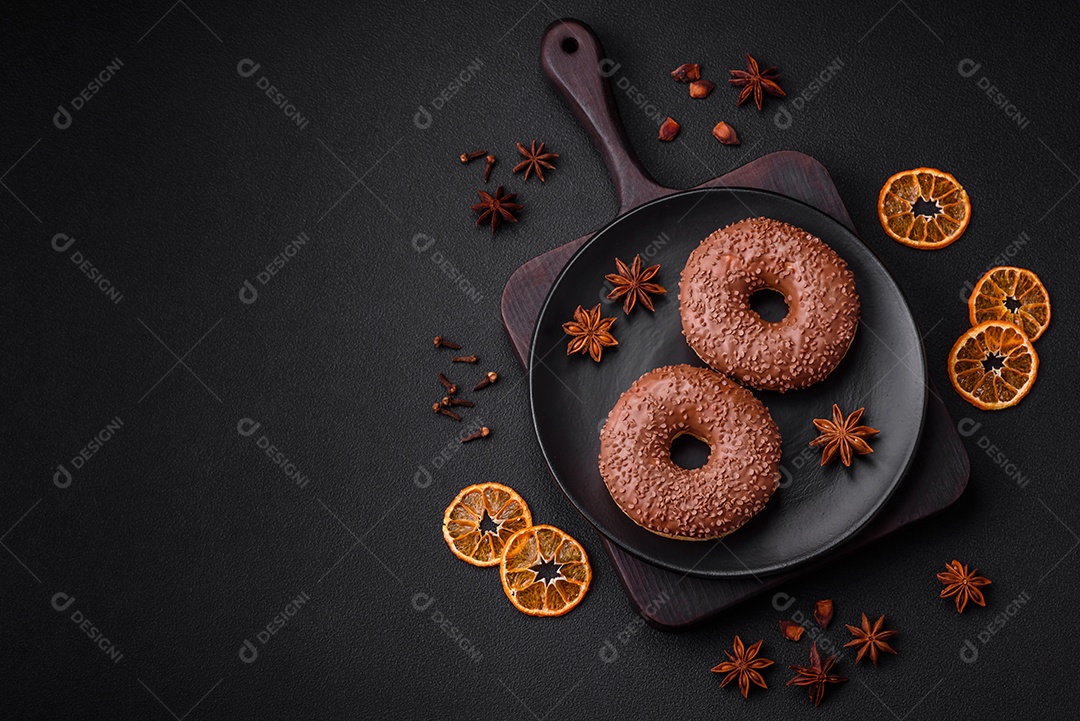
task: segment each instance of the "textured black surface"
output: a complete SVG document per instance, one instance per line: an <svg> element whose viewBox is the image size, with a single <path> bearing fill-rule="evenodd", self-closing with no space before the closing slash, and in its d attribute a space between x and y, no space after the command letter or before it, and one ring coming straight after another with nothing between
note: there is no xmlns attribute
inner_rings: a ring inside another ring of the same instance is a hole
<svg viewBox="0 0 1080 721"><path fill-rule="evenodd" d="M729 578L781 571L810 561L854 535L884 505L903 477L919 442L926 396L926 372L918 330L898 289L868 248L840 223L804 203L766 192L746 189L694 190L647 204L605 228L576 254L556 283L541 316L534 345L531 388L538 436L555 476L573 503L613 541L641 558L683 574ZM618 399L642 374L662 366L681 364L704 366L683 338L678 302L680 272L691 252L712 232L744 218L762 216L782 220L821 238L849 264L862 303L858 331L840 365L827 379L799 392L755 392L780 430L784 463L781 485L764 509L741 528L718 542L688 542L661 537L634 523L610 497L597 465L600 429ZM829 417L832 402L849 412L867 406L866 423L888 422L888 431L874 439L874 454L852 469L819 466L819 452L807 445L818 433L811 420ZM631 259L637 252L649 255L645 265L661 264L657 280L671 291L655 300L656 312L638 309L627 317L618 302L608 300L603 275L615 271L613 256ZM562 324L580 303L589 309L599 301L604 315L618 318L612 328L620 346L605 350L600 365L587 356L567 356Z"/></svg>
<svg viewBox="0 0 1080 721"><path fill-rule="evenodd" d="M2 25L5 99L0 207L6 232L3 329L12 347L5 376L2 671L5 715L18 718L437 717L515 718L654 717L1006 718L1071 716L1069 637L1076 633L1078 494L1073 474L1076 259L1073 252L1080 140L1072 131L1079 101L1068 92L1080 21L1065 7L1034 12L1002 3L963 9L922 2L851 4L843 9L685 2L676 8L582 4L277 6L235 10L186 1L117 8L63 5L10 14ZM550 480L530 428L525 388L498 319L498 294L508 274L525 260L606 223L617 208L598 156L536 67L536 42L549 21L564 14L590 22L617 63L617 95L629 135L654 177L670 187L687 187L775 149L805 150L828 166L861 232L902 285L925 338L930 372L967 439L972 481L956 507L781 590L795 602L778 612L766 594L690 634L653 631L632 614L591 530ZM502 596L495 574L453 560L437 531L442 509L460 487L485 478L510 483L528 499L537 520L559 525L583 541L597 565L591 594L577 610L557 621L523 618ZM994 414L975 411L948 389L943 357L967 324L964 290L1001 256L1039 272L1053 296L1054 324L1036 344L1043 365L1032 394L1016 409ZM810 646L780 640L776 617L804 614L823 596L836 599L838 620L824 636L838 647L860 612L887 613L899 653L876 670L842 659L839 671L852 678L814 712L801 692L783 687L789 663L805 662ZM974 198L973 221L963 239L939 253L918 253L887 240L874 215L877 190L892 171L927 164L955 173ZM719 82L746 50L780 69L789 100L769 99L764 112L734 106L734 91L721 85L706 101L693 101L666 74L680 62L702 62L707 77ZM469 416L495 428L495 437L463 448L453 443L460 427L431 413L436 369L468 383L489 367L504 375ZM523 221L493 238L470 224L480 168L456 163L460 151L485 146L501 158L492 181L522 192ZM735 635L764 642L770 688L744 701L708 672ZM992 577L987 606L956 615L933 575L954 556ZM563 157L543 187L508 174L515 140L544 139ZM124 64L61 131L52 117L116 57ZM467 341L482 367L453 368L429 343L436 332ZM301 130L256 85L265 75L310 122ZM682 142L658 144L650 106L683 122ZM70 261L77 250L124 296L115 304ZM256 445L263 435L310 480L302 489ZM81 469L70 461L115 417L123 425ZM265 286L256 276L303 231L309 239ZM123 655L116 664L70 619L77 610ZM310 598L265 645L256 636L302 592ZM721 117L736 126L744 144L722 148L707 132ZM1014 123L980 85L993 86L1027 121ZM461 73L472 77L438 110L431 101ZM253 305L238 300L246 279L260 291ZM260 651L253 664L238 658L246 638ZM53 483L58 463L73 471L66 489ZM49 245L58 232L77 240L61 253ZM49 603L60 592L76 598L63 613ZM262 65L250 78L236 72L246 57ZM413 124L420 104L432 113L427 130ZM236 431L244 417L262 424L250 437ZM469 295L439 265L462 274Z"/></svg>

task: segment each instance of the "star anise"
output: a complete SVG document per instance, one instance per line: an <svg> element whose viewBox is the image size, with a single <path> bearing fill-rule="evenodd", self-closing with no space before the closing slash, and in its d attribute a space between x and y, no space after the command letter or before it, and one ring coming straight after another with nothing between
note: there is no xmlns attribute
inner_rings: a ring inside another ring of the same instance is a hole
<svg viewBox="0 0 1080 721"><path fill-rule="evenodd" d="M710 670L715 673L727 673L719 685L724 687L737 678L739 689L745 699L748 695L751 682L762 688L768 688L759 670L773 665L773 661L763 657L757 658L762 642L760 640L746 649L739 636L735 636L733 646L734 654L724 651L729 660L722 662Z"/></svg>
<svg viewBox="0 0 1080 721"><path fill-rule="evenodd" d="M962 613L969 600L980 606L986 606L982 591L978 588L992 584L990 580L984 577L976 575L977 569L973 569L969 572L967 566L954 559L951 563L946 563L947 571L938 573L937 577L945 586L940 595L941 598L955 597L957 611Z"/></svg>
<svg viewBox="0 0 1080 721"><path fill-rule="evenodd" d="M778 77L775 67L770 66L764 70L760 70L757 61L747 52L746 56L748 70L730 70L731 79L729 79L729 83L743 88L738 99L737 105L742 105L752 94L758 111L762 110L763 100L763 91L771 95L781 97L787 95L777 83Z"/></svg>
<svg viewBox="0 0 1080 721"><path fill-rule="evenodd" d="M494 196L482 190L477 191L481 198L481 202L471 206L471 210L480 213L475 225L479 225L490 218L493 236L498 227L500 220L517 223L517 219L513 213L520 211L524 205L514 202L517 194L504 194L503 188L500 184Z"/></svg>
<svg viewBox="0 0 1080 721"><path fill-rule="evenodd" d="M829 674L836 662L837 656L830 656L822 663L815 641L811 649L810 658L811 665L807 667L801 666L789 666L798 674L787 682L787 686L808 686L809 697L815 706L819 706L823 698L826 684L847 682L848 678Z"/></svg>
<svg viewBox="0 0 1080 721"><path fill-rule="evenodd" d="M562 327L565 333L573 337L568 346L567 355L579 352L583 354L588 353L594 361L600 362L603 348L619 345L617 341L609 330L616 318L601 318L599 303L591 310L584 310L580 304L574 313L574 321L564 323Z"/></svg>
<svg viewBox="0 0 1080 721"><path fill-rule="evenodd" d="M873 449L864 439L878 434L879 430L866 426L857 425L863 414L865 408L858 409L845 419L838 405L832 404L832 421L825 419L814 419L813 423L822 434L810 442L809 446L824 446L822 458L820 465L823 466L829 463L839 454L842 463L847 467L851 465L853 451L860 454L873 453Z"/></svg>
<svg viewBox="0 0 1080 721"><path fill-rule="evenodd" d="M513 167L513 172L517 173L524 169L524 181L528 180L530 172L534 172L541 182L545 182L542 168L557 169L549 161L560 156L554 153L544 153L544 147L545 143L541 142L538 149L534 139L527 150L520 142L515 145L525 159Z"/></svg>
<svg viewBox="0 0 1080 721"><path fill-rule="evenodd" d="M661 295L667 292L665 288L655 283L648 282L655 277L661 266L657 264L643 270L640 253L634 259L630 268L618 258L615 259L618 273L605 275L605 279L611 282L616 287L608 294L607 299L617 300L623 298L624 313L628 315L633 308L637 300L650 311L654 311L654 306L649 294Z"/></svg>
<svg viewBox="0 0 1080 721"><path fill-rule="evenodd" d="M856 658L856 663L859 663L867 653L876 668L878 664L879 653L884 652L895 654L896 652L886 641L898 633L892 630L882 630L884 619L884 614L871 626L867 616L863 613L860 627L844 624L855 639L845 644L845 647L854 647L859 649Z"/></svg>

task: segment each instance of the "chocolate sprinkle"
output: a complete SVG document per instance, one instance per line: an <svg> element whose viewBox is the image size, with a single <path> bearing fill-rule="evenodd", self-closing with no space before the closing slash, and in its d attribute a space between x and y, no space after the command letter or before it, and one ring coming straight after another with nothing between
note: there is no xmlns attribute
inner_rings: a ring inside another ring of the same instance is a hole
<svg viewBox="0 0 1080 721"><path fill-rule="evenodd" d="M691 254L680 280L680 313L685 339L704 362L740 383L761 389L780 391L807 387L827 377L844 357L854 337L859 318L860 304L853 276L844 260L820 239L799 228L767 217L742 220L710 234ZM782 293L788 306L788 314L775 324L764 320L750 307L750 295L767 287Z"/></svg>
<svg viewBox="0 0 1080 721"><path fill-rule="evenodd" d="M600 434L599 469L616 504L636 523L657 534L688 540L706 540L721 537L739 528L763 508L779 483L780 434L767 409L751 392L722 375L705 368L681 365L658 368L641 376L616 402ZM669 456L672 440L687 433L710 445L709 461L701 468L689 470L677 466Z"/></svg>

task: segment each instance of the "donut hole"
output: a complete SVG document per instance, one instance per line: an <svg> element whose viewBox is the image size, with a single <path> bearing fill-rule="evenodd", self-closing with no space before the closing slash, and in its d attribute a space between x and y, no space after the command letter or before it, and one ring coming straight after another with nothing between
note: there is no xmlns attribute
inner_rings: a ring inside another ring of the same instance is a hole
<svg viewBox="0 0 1080 721"><path fill-rule="evenodd" d="M789 314L789 308L786 302L784 294L775 289L767 287L754 291L749 297L749 303L752 310L764 321L774 323L782 321Z"/></svg>
<svg viewBox="0 0 1080 721"><path fill-rule="evenodd" d="M685 470L694 470L704 467L707 463L711 454L711 448L704 440L689 433L684 432L677 435L672 441L670 451L672 462L677 466Z"/></svg>

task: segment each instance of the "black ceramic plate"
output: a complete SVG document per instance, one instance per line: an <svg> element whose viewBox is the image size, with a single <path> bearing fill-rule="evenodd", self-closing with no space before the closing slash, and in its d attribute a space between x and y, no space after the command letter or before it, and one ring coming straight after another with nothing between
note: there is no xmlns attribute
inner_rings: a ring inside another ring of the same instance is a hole
<svg viewBox="0 0 1080 721"><path fill-rule="evenodd" d="M921 431L926 397L925 362L920 336L901 292L877 258L855 235L824 213L793 199L754 189L697 189L661 198L625 214L599 232L575 254L555 282L541 311L530 352L530 392L535 429L553 476L578 510L610 540L642 559L673 571L707 577L736 577L777 572L811 560L850 538L874 516L897 487L913 456ZM669 364L703 365L683 339L678 309L678 277L691 251L710 233L737 220L759 216L775 218L803 228L822 239L847 261L853 271L862 305L862 319L849 353L829 378L807 389L785 393L755 392L768 408L782 435L781 486L762 512L737 531L718 541L698 542L669 539L643 529L625 516L610 496L598 472L599 431L619 396L644 372ZM829 416L834 401L846 412L866 406L863 422L882 431L873 441L874 454L858 457L849 470L838 463L820 468L820 451L807 445L817 434L811 419ZM605 274L615 272L614 257L630 262L635 254L662 267L657 279L669 292L657 300L655 314L638 306L628 318L616 302L606 300ZM612 330L621 345L605 350L600 365L583 355L567 356L562 323L570 319L579 304L589 309L600 302L605 316L618 316Z"/></svg>

